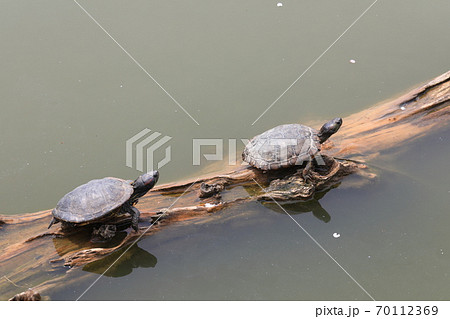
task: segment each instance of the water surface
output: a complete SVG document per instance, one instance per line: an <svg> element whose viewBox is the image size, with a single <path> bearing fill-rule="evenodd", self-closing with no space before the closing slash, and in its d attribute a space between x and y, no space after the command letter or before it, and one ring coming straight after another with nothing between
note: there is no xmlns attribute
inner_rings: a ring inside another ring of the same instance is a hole
<svg viewBox="0 0 450 319"><path fill-rule="evenodd" d="M17 214L52 208L62 195L90 179L107 176L133 179L141 173L125 165L125 141L146 127L171 137L172 161L161 169L161 183L196 175L209 164L204 160L200 166L192 166L192 138L248 138L278 124L296 122L322 122L336 116L345 116L392 97L448 70L449 35L448 20L450 5L448 1L379 1L332 47L309 70L255 125L251 125L355 20L374 1L284 1L281 8L271 1L80 1L81 5L194 117L198 125L151 79L72 1L22 1L4 0L0 6L1 66L0 84L2 95L0 123L0 214ZM290 218L257 202L225 211L208 224L180 224L140 242L135 265L129 263L115 269L119 275L102 278L84 297L90 299L349 299L365 300L369 298ZM370 164L378 170L379 179L360 188L346 187L346 183L324 195L318 203L329 216L326 223L302 207L288 206L288 210L375 299L448 299L448 204L449 191L447 166L449 132L445 130L405 147L399 145L399 153L386 153ZM88 285L84 282L50 297L54 299L75 299Z"/></svg>

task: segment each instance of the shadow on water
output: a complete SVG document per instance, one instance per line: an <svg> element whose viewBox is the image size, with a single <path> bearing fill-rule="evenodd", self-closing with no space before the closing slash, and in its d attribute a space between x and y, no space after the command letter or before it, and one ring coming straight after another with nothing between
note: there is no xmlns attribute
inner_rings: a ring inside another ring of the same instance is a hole
<svg viewBox="0 0 450 319"><path fill-rule="evenodd" d="M330 214L321 206L320 201L329 191L338 187L341 183L336 184L332 186L332 187L322 191L314 193L313 197L306 200L278 201L276 203L272 201L262 201L261 204L265 207L269 209L278 213L285 214L285 209L289 214L294 215L311 212L315 217L324 222L327 223L331 220ZM249 186L243 186L249 195L254 196L261 192L261 190L253 185Z"/></svg>
<svg viewBox="0 0 450 319"><path fill-rule="evenodd" d="M55 249L59 256L63 256L70 252L75 251L82 249L97 248L99 247L104 248L111 248L117 246L127 235L127 231L121 231L117 232L115 236L111 240L104 242L96 242L92 240L92 228L87 227L77 231L76 233L63 237L59 237L53 238L53 242Z"/></svg>
<svg viewBox="0 0 450 319"><path fill-rule="evenodd" d="M141 267L144 268L154 268L157 263L157 258L150 253L134 244L127 252L126 249L130 246L127 246L101 259L88 264L81 269L85 271L98 274L102 274L109 277L122 277L132 273L133 269Z"/></svg>
<svg viewBox="0 0 450 319"><path fill-rule="evenodd" d="M301 200L284 203L278 203L283 209L280 208L276 203L270 202L263 202L262 205L278 213L285 214L283 210L284 208L289 214L293 215L312 212L315 217L324 222L327 223L331 220L331 217L327 211L320 204L319 200L322 199L329 190L328 190L314 194L313 198L305 201Z"/></svg>
<svg viewBox="0 0 450 319"><path fill-rule="evenodd" d="M129 249L130 245L126 246L119 250L101 259L85 265L82 269L84 271L100 274L110 277L121 277L130 274L134 268L144 267L143 268L155 267L157 260L155 256L134 244ZM84 249L100 247L107 248L117 246L127 235L127 231L121 231L116 234L112 240L105 242L94 242L91 240L91 229L85 229L74 234L63 238L53 238L53 243L56 251L61 257L69 252Z"/></svg>

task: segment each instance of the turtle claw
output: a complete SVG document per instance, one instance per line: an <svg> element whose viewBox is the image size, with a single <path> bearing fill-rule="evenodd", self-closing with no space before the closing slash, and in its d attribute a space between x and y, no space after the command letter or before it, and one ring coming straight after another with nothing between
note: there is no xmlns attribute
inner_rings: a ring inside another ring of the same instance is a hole
<svg viewBox="0 0 450 319"><path fill-rule="evenodd" d="M307 173L303 173L302 176L305 183L306 184L313 184L312 181L312 177L310 173L311 172L305 172Z"/></svg>

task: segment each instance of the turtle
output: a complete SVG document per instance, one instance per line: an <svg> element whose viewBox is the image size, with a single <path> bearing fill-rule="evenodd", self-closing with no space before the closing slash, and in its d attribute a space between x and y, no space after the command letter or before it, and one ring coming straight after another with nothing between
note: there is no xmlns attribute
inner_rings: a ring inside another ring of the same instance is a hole
<svg viewBox="0 0 450 319"><path fill-rule="evenodd" d="M121 179L113 177L108 177L101 179L94 179L76 188L61 198L52 212L53 217L48 227L49 228L54 224L62 222L63 228L69 228L75 226L82 226L102 221L110 217L124 213L130 214L132 218L132 228L138 232L138 223L140 212L134 205L138 202L139 198L146 194L158 181L159 175L159 171L151 171L140 176L134 181Z"/></svg>
<svg viewBox="0 0 450 319"><path fill-rule="evenodd" d="M308 171L311 169L312 161L321 149L321 144L325 142L329 137L338 131L342 124L342 118L334 118L323 125L319 131L307 126L299 124L286 124L275 127L266 131L250 140L246 146L242 154L242 159L254 167L264 171L273 170L290 167L297 165L302 165L305 161L306 163L302 176L307 177Z"/></svg>

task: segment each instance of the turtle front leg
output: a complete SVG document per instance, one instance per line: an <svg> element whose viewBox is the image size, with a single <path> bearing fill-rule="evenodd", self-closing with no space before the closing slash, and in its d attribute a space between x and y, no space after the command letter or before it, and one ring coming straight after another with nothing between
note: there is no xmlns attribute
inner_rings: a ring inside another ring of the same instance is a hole
<svg viewBox="0 0 450 319"><path fill-rule="evenodd" d="M136 207L132 206L128 203L127 202L124 206L124 210L131 215L132 221L132 228L137 232L139 228L138 225L140 214L140 212Z"/></svg>
<svg viewBox="0 0 450 319"><path fill-rule="evenodd" d="M310 182L311 178L311 176L310 174L312 169L312 165L313 159L312 159L308 161L305 167L302 172L302 176L304 180L306 183Z"/></svg>
<svg viewBox="0 0 450 319"><path fill-rule="evenodd" d="M140 211L135 207L132 206L131 209L133 213L131 213L132 219L132 228L137 232L139 228L138 224L140 215Z"/></svg>

